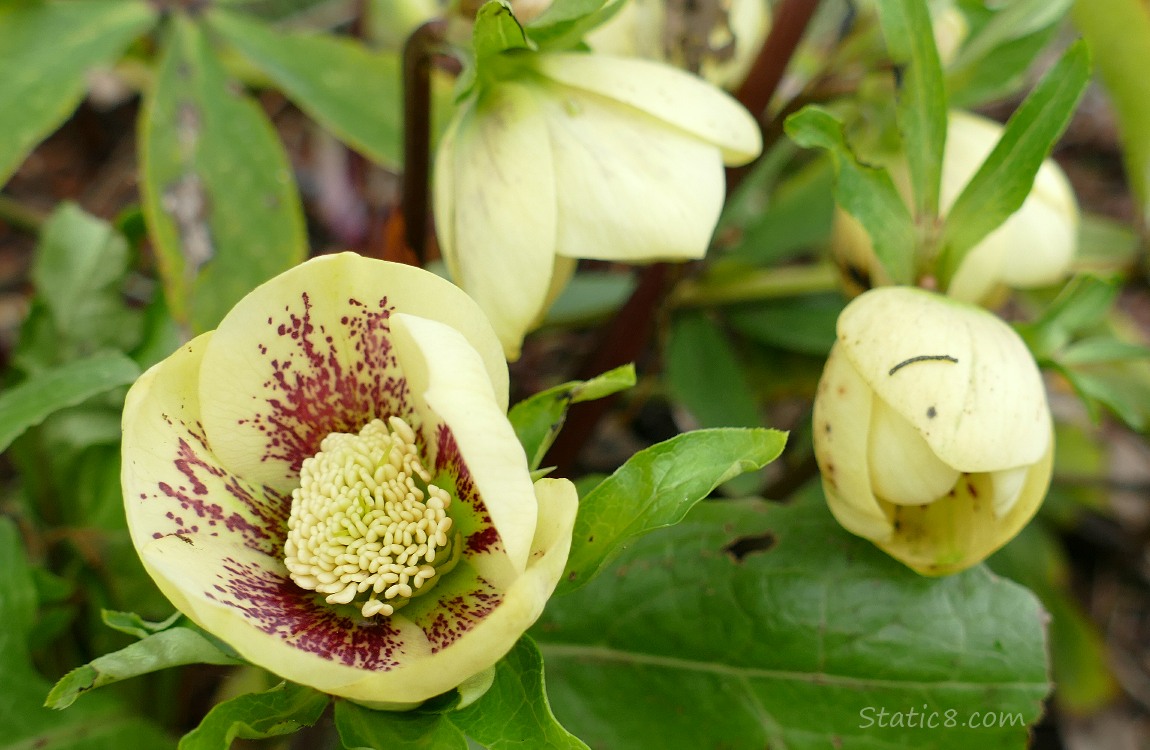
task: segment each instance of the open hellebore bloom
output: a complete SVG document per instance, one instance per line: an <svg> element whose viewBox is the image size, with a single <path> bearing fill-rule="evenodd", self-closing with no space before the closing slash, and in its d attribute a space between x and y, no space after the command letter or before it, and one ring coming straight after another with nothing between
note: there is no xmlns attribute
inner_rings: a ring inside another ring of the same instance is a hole
<svg viewBox="0 0 1150 750"><path fill-rule="evenodd" d="M517 359L524 334L540 321L552 299L569 280L578 257L635 262L696 259L705 254L725 196L724 165L745 164L759 153L762 139L753 117L730 96L689 74L655 62L590 54L517 52L500 55L507 73L463 104L448 127L437 155L434 206L441 250L453 278L479 303L494 325L508 358Z"/></svg>
<svg viewBox="0 0 1150 750"><path fill-rule="evenodd" d="M539 616L565 565L578 497L570 481L542 479L532 484L525 455L506 417L508 377L499 342L475 304L459 289L423 270L346 254L317 258L275 278L243 298L214 331L198 337L143 375L130 391L124 413L123 484L130 533L144 564L165 595L184 613L251 661L287 679L376 707L405 707L447 691L493 666Z"/></svg>
<svg viewBox="0 0 1150 750"><path fill-rule="evenodd" d="M814 408L815 449L828 506L847 530L864 537L921 574L944 575L971 567L1011 539L1033 516L1044 497L1052 471L1053 429L1040 372L1025 345L1009 326L985 310L916 288L884 287L864 293L848 305L838 319L837 336L820 382Z"/></svg>
<svg viewBox="0 0 1150 750"><path fill-rule="evenodd" d="M957 270L947 292L954 298L979 304L989 304L1006 288L1030 288L1054 284L1067 276L1076 251L1079 213L1073 190L1061 169L1053 160L1047 159L1041 166L1029 195L1019 209L968 253ZM940 210L944 217L967 183L993 149L1002 133L1002 126L981 116L953 110L949 116L942 170ZM878 284L889 283L875 255L867 231L852 217L839 209L836 213L832 248L840 263L846 266L854 276L863 276ZM891 164L892 176L910 206L910 184L905 163Z"/></svg>

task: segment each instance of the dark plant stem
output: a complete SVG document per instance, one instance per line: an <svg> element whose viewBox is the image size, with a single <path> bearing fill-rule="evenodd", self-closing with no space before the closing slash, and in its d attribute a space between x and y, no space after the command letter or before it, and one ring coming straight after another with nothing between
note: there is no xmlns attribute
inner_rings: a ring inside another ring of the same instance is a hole
<svg viewBox="0 0 1150 750"><path fill-rule="evenodd" d="M606 370L637 360L649 345L660 310L676 274L672 274L667 263L656 263L645 268L635 291L604 331L594 351L587 357L577 373L578 378L589 378ZM761 119L808 24L819 4L818 0L783 0L776 10L771 31L745 82L736 95L749 111ZM580 404L571 410L566 424L545 458L544 465L555 466L558 476L572 476L579 454L601 419L614 403L615 397ZM742 177L743 170L728 170L728 189L732 189Z"/></svg>
<svg viewBox="0 0 1150 750"><path fill-rule="evenodd" d="M404 165L401 212L404 224L404 238L408 249L412 251L422 266L426 263L427 227L430 174L431 104L430 75L434 59L439 53L445 40L446 22L442 19L434 19L420 26L407 40L403 52L404 128Z"/></svg>

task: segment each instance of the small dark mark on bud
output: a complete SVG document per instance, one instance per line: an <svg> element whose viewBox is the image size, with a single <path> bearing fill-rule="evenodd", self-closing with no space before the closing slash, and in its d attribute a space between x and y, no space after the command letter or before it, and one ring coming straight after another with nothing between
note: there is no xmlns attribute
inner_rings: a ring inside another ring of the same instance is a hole
<svg viewBox="0 0 1150 750"><path fill-rule="evenodd" d="M957 364L958 362L957 358L947 355L919 355L900 362L889 370L888 376L892 376L900 369L908 365L925 361L944 361Z"/></svg>
<svg viewBox="0 0 1150 750"><path fill-rule="evenodd" d="M934 419L937 415L936 407L932 405L928 409L926 413L928 418Z"/></svg>

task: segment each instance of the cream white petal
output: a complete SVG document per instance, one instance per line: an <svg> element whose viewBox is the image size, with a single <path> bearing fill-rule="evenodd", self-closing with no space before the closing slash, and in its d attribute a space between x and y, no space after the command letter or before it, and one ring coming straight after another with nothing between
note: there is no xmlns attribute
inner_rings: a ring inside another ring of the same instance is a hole
<svg viewBox="0 0 1150 750"><path fill-rule="evenodd" d="M900 505L918 505L932 502L947 493L957 481L960 473L940 460L915 428L881 399L875 399L873 403L868 449L871 482L874 493L883 500Z"/></svg>
<svg viewBox="0 0 1150 750"><path fill-rule="evenodd" d="M838 319L838 342L869 388L914 426L941 460L961 472L987 472L1035 463L1048 449L1050 419L1041 375L1025 344L1006 323L984 310L923 290L905 287L884 287L862 294L848 305Z"/></svg>
<svg viewBox="0 0 1150 750"><path fill-rule="evenodd" d="M1010 469L1006 469L990 473L993 492L993 499L992 503L995 516L999 518L1006 516L1013 508L1020 496L1026 483L1027 475L1031 467L1025 466Z"/></svg>
<svg viewBox="0 0 1150 750"><path fill-rule="evenodd" d="M449 132L448 147L440 154L436 169L435 212L441 231L441 245L451 277L480 305L498 334L508 359L517 359L523 337L541 313L551 284L556 238L556 174L551 162L550 145L542 111L528 86L508 82L487 90L473 106L459 113L460 120Z"/></svg>
<svg viewBox="0 0 1150 750"><path fill-rule="evenodd" d="M389 316L400 310L440 321L460 331L481 358L499 404L507 404L507 371L500 343L477 305L461 289L423 269L344 253L316 258L277 276L251 292L228 313L205 348L199 381L203 425L214 453L230 472L284 492L294 488L302 461L318 452L320 443L331 431L356 433L373 418L405 414L409 407L404 398L405 390L418 389L395 364L389 337Z"/></svg>
<svg viewBox="0 0 1150 750"><path fill-rule="evenodd" d="M705 255L722 206L725 188L722 164L716 149L640 112L629 111L595 95L561 86L538 91L548 128L555 173L561 188L557 196L559 216L556 252L563 256L628 261L699 258Z"/></svg>
<svg viewBox="0 0 1150 750"><path fill-rule="evenodd" d="M820 469L824 491L830 509L840 524L853 533L876 541L890 538L893 528L872 490L868 465L868 445L873 395L843 353L837 343L832 349L825 366L814 405L813 422L815 455Z"/></svg>
<svg viewBox="0 0 1150 750"><path fill-rule="evenodd" d="M622 103L662 120L720 149L725 163L734 166L746 163L757 157L762 149L761 133L753 116L731 96L693 75L664 64L646 60L599 54L571 53L538 54L535 64L541 73L554 81Z"/></svg>
<svg viewBox="0 0 1150 750"><path fill-rule="evenodd" d="M437 431L440 423L449 430L460 458L466 465L469 477L485 507L516 573L525 570L538 518L537 506L525 454L486 377L482 360L459 332L441 323L400 313L392 317L392 333L400 366L412 382L424 383L423 389L413 395L420 424ZM437 444L439 435L424 435L425 444Z"/></svg>

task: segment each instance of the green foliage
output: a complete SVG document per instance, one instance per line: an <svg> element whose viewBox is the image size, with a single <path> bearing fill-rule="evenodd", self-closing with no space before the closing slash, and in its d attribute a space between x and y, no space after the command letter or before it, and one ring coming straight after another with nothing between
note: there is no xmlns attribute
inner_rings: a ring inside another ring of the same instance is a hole
<svg viewBox="0 0 1150 750"><path fill-rule="evenodd" d="M1089 0L1074 2L1073 19L1088 43L1099 74L1113 103L1119 123L1127 176L1138 199L1140 212L1144 218L1150 215L1150 101L1137 71L1146 70L1150 65L1150 10L1142 0L1113 0L1103 5Z"/></svg>
<svg viewBox="0 0 1150 750"><path fill-rule="evenodd" d="M212 9L207 22L302 109L338 137L378 163L395 169L402 164L401 72L398 53L371 50L349 39L329 35L276 32L263 23L219 9Z"/></svg>
<svg viewBox="0 0 1150 750"><path fill-rule="evenodd" d="M135 716L108 696L99 696L63 714L42 706L50 685L34 668L29 657L28 641L37 625L38 598L32 568L28 561L17 528L8 518L0 517L0 619L5 625L0 631L0 692L5 697L0 703L0 727L4 728L0 750L36 747L45 750L119 750L125 747L170 748L174 743L151 723Z"/></svg>
<svg viewBox="0 0 1150 750"><path fill-rule="evenodd" d="M172 314L198 332L212 329L236 302L258 284L302 261L307 253L301 205L286 156L270 123L257 104L233 90L203 28L183 16L174 16L171 22L155 84L146 102L141 122L144 206L149 228L159 252L166 299Z"/></svg>
<svg viewBox="0 0 1150 750"><path fill-rule="evenodd" d="M555 718L548 703L544 685L543 660L538 647L525 635L497 666L494 683L477 702L447 715L452 723L483 746L492 750L514 750L522 747L587 750L587 746L564 729Z"/></svg>
<svg viewBox="0 0 1150 750"><path fill-rule="evenodd" d="M943 253L939 265L939 275L945 286L971 249L1020 207L1029 193L1038 170L1068 123L1071 115L1089 80L1090 70L1087 48L1079 41L1071 46L1011 117L997 145L959 195L947 216L943 231Z"/></svg>
<svg viewBox="0 0 1150 750"><path fill-rule="evenodd" d="M91 0L87 2L9 2L0 7L0 59L5 61L4 74L0 81L0 100L7 102L0 110L0 185L7 180L36 144L62 123L79 103L86 92L85 74L90 68L113 61L129 43L155 21L157 14L152 4L134 0Z"/></svg>
<svg viewBox="0 0 1150 750"><path fill-rule="evenodd" d="M635 386L634 365L624 365L586 381L573 381L539 392L513 406L510 410L508 416L527 455L530 469L538 469L547 451L553 443L563 425L570 405L602 398Z"/></svg>
<svg viewBox="0 0 1150 750"><path fill-rule="evenodd" d="M328 696L306 687L284 682L266 692L244 694L219 704L210 711L197 728L185 735L179 742L179 750L219 750L228 748L234 739L260 739L290 734L317 721L330 701Z"/></svg>
<svg viewBox="0 0 1150 750"><path fill-rule="evenodd" d="M95 355L39 373L36 377L0 394L0 451L4 450L18 437L28 429L41 423L52 414L110 390L134 382L140 371L134 361L120 353L110 352Z"/></svg>
<svg viewBox="0 0 1150 750"><path fill-rule="evenodd" d="M896 64L906 66L898 91L897 117L913 187L915 212L919 217L938 216L943 151L947 130L946 93L930 15L926 4L917 0L879 0L878 6L879 15L887 45Z"/></svg>
<svg viewBox="0 0 1150 750"><path fill-rule="evenodd" d="M581 498L572 538L572 545L564 575L557 590L560 594L572 591L589 582L626 543L652 530L677 523L716 487L745 472L758 470L778 457L786 443L786 434L777 430L728 428L696 431L682 434L634 454L622 467Z"/></svg>
<svg viewBox="0 0 1150 750"><path fill-rule="evenodd" d="M380 748L402 748L414 750L466 750L468 743L463 734L448 720L447 715L439 713L395 712L373 710L344 700L337 700L335 704L335 722L344 750L376 750Z"/></svg>
<svg viewBox="0 0 1150 750"><path fill-rule="evenodd" d="M1033 596L1016 584L990 576L983 567L938 580L917 576L837 525L816 492L806 492L797 502L784 507L749 501L700 504L681 524L640 538L592 585L553 601L533 632L548 663L550 697L559 719L593 747L720 747L971 748L1018 748L1026 744L1027 726L1038 719L1047 689L1043 627L1046 617ZM974 714L1007 717L1008 726L985 728L945 727L947 715L963 723ZM938 712L937 730L908 725L907 713L913 708L920 717ZM886 726L880 726L879 710L886 710ZM890 726L895 712L901 713L900 725Z"/></svg>
<svg viewBox="0 0 1150 750"><path fill-rule="evenodd" d="M916 235L911 215L885 168L861 165L846 142L842 122L828 110L814 105L809 105L786 119L785 125L787 135L801 147L825 149L832 157L836 167L837 181L835 189L836 201L865 227L872 239L876 255L894 283L910 283L913 273Z"/></svg>

